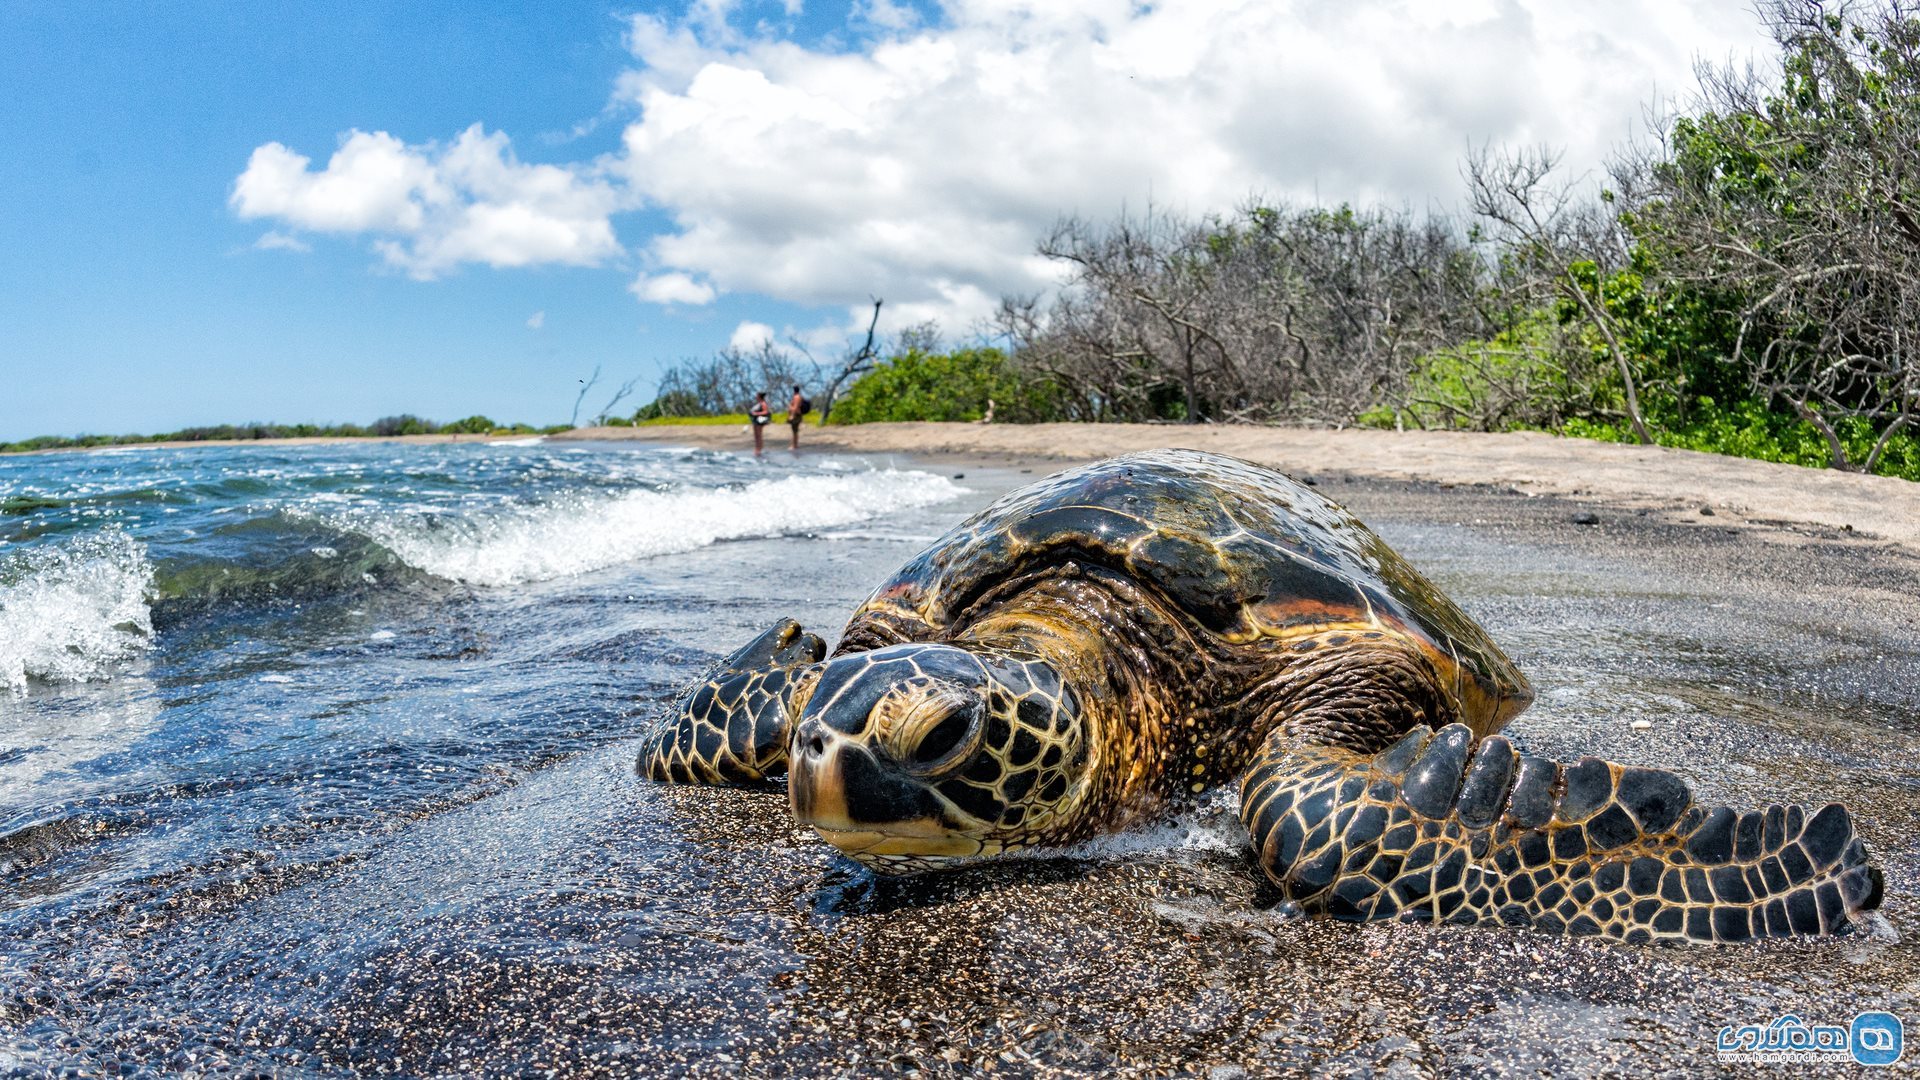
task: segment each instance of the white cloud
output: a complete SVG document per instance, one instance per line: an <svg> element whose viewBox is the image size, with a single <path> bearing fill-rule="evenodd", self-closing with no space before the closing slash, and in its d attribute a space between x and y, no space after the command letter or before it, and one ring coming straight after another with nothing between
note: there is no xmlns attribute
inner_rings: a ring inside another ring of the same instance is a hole
<svg viewBox="0 0 1920 1080"><path fill-rule="evenodd" d="M433 183L433 169L426 160L389 134L353 131L319 174L307 171L312 160L275 141L255 148L232 193L229 204L244 218L273 217L310 230L348 232L374 230L410 232L422 227L425 212L420 197Z"/></svg>
<svg viewBox="0 0 1920 1080"><path fill-rule="evenodd" d="M275 142L256 148L234 187L229 203L242 219L268 218L313 231L371 234L387 263L425 280L467 262L509 268L545 264L597 265L621 253L609 216L621 206L617 190L586 168L520 163L504 133L488 133L476 123L447 145L409 146L388 133L352 131L322 170L310 170L311 159Z"/></svg>
<svg viewBox="0 0 1920 1080"><path fill-rule="evenodd" d="M717 293L713 287L682 272L671 272L657 275L641 275L630 285L630 291L644 301L662 304L674 304L703 305L715 300Z"/></svg>
<svg viewBox="0 0 1920 1080"><path fill-rule="evenodd" d="M910 7L900 5L888 0L856 0L851 10L855 18L862 19L884 30L897 32L909 29L919 22L917 11Z"/></svg>
<svg viewBox="0 0 1920 1080"><path fill-rule="evenodd" d="M259 237L253 246L259 250L285 250L300 253L311 252L311 246L296 236L271 230Z"/></svg>
<svg viewBox="0 0 1920 1080"><path fill-rule="evenodd" d="M1592 169L1641 121L1646 101L1690 86L1692 61L1755 48L1763 40L1743 0L1628 0L1614 5L1570 5L1549 0L1491 0L1443 5L1416 0L1368 0L1346 5L1190 0L1144 5L1115 1L952 0L941 25L910 30L885 3L866 0L860 15L886 32L857 51L713 31L713 11L674 25L646 15L633 20L629 39L641 64L619 87L641 114L624 132L625 159L613 163L637 197L669 213L674 227L646 242L650 262L728 291L805 304L847 305L858 322L865 295L885 296L890 326L932 315L955 330L988 311L1002 292L1045 288L1052 275L1030 257L1037 237L1063 212L1103 217L1152 202L1187 212L1229 208L1255 193L1279 199L1454 205L1460 195L1459 160L1473 141L1562 145L1574 170Z"/></svg>
<svg viewBox="0 0 1920 1080"><path fill-rule="evenodd" d="M531 330L540 330L544 325L546 314L543 309L532 314L526 321L526 326Z"/></svg>
<svg viewBox="0 0 1920 1080"><path fill-rule="evenodd" d="M729 341L730 347L746 350L756 349L763 344L774 341L776 336L772 327L762 323L750 321L742 321L734 330Z"/></svg>
<svg viewBox="0 0 1920 1080"><path fill-rule="evenodd" d="M1059 269L1033 256L1034 241L1064 212L1101 218L1151 202L1188 213L1228 209L1249 197L1452 206L1460 199L1459 161L1472 142L1563 146L1572 172L1591 170L1641 122L1647 101L1693 86L1692 64L1767 47L1746 0L1626 0L1604 5L1541 0L1363 0L1338 5L1296 0L949 0L931 23L895 0L858 0L846 30L818 47L800 44L730 0L691 0L682 19L634 15L626 33L637 67L618 78L612 109L632 113L617 154L567 166L521 164L503 135L473 126L449 144L408 145L385 133L351 132L323 169L278 142L259 146L232 192L235 212L305 230L368 235L391 264L423 278L463 265L601 264L622 254L610 216L643 205L665 220L635 245L647 268L629 287L642 302L703 306L728 293L845 310L848 331L864 330L868 296L885 297L887 327L932 318L961 331L1006 292L1047 289Z"/></svg>

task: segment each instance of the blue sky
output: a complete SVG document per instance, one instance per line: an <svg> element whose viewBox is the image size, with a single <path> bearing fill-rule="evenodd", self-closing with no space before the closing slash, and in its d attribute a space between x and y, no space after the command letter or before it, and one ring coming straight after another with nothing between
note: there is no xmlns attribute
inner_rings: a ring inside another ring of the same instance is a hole
<svg viewBox="0 0 1920 1080"><path fill-rule="evenodd" d="M564 421L577 379L600 364L610 380L651 376L670 361L773 333L832 349L875 295L887 298L894 326L929 318L961 337L1002 292L1044 290L1051 273L1031 255L1033 239L1061 212L1102 216L1146 198L1198 213L1258 192L1273 197L1450 202L1467 140L1550 141L1581 168L1627 133L1644 100L1683 88L1695 56L1722 57L1758 44L1740 3L1590 5L1502 3L1305 5L960 0L937 9L890 3L525 4L88 4L15 0L0 7L0 363L0 440L46 433L150 431L218 421L360 421L397 413Z"/></svg>

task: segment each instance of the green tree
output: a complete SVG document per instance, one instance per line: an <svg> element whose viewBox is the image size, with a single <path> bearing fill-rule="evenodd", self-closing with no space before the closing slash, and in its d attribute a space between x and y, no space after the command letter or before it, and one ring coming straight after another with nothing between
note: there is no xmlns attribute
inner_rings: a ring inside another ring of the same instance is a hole
<svg viewBox="0 0 1920 1080"><path fill-rule="evenodd" d="M1768 0L1760 11L1781 49L1781 79L1777 86L1748 71L1709 72L1702 81L1702 109L1674 123L1669 155L1651 168L1652 187L1639 214L1642 236L1672 280L1721 293L1737 326L1729 358L1759 400L1789 410L1824 439L1833 468L1871 470L1920 416L1920 195L1920 21L1904 3L1832 12L1793 0ZM1850 434L1863 426L1873 434L1863 447Z"/></svg>
<svg viewBox="0 0 1920 1080"><path fill-rule="evenodd" d="M858 379L840 399L832 417L835 423L898 421L968 421L982 419L991 404L995 419L1015 422L1052 419L1052 388L1047 382L1022 380L999 348L963 348L944 353L929 353L916 348L892 357Z"/></svg>
<svg viewBox="0 0 1920 1080"><path fill-rule="evenodd" d="M638 409L632 418L635 422L675 418L685 418L709 415L697 394L687 389L670 389L661 393L652 401Z"/></svg>
<svg viewBox="0 0 1920 1080"><path fill-rule="evenodd" d="M439 430L438 425L410 413L378 418L371 426L372 433L381 436L398 436L432 434Z"/></svg>

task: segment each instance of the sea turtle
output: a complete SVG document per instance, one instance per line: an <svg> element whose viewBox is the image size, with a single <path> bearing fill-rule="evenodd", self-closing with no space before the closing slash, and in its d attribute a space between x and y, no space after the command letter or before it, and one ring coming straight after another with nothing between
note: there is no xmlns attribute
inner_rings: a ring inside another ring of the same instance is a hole
<svg viewBox="0 0 1920 1080"><path fill-rule="evenodd" d="M921 871L1028 847L1061 845L1122 827L1158 809L1237 779L1241 814L1261 869L1293 905L1342 918L1498 923L1629 940L1729 941L1839 931L1880 902L1881 882L1843 807L1774 806L1745 813L1699 806L1676 774L1587 758L1564 765L1519 752L1498 733L1533 697L1528 681L1476 623L1347 511L1282 474L1248 462L1195 451L1158 449L1075 468L1006 495L913 558L856 610L832 654L788 619L729 657L652 721L637 762L643 776L676 783L747 783L787 771L791 813L847 855L884 874Z"/></svg>

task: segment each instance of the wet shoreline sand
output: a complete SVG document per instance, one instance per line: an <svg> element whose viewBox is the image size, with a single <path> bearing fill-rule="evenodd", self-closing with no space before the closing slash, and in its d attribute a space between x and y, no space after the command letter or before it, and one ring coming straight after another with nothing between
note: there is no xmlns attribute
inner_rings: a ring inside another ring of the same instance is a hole
<svg viewBox="0 0 1920 1080"><path fill-rule="evenodd" d="M1920 560L1902 551L1864 551L1840 536L1769 544L1758 530L1672 522L1616 508L1591 527L1572 522L1582 504L1494 489L1326 476L1321 482L1480 618L1534 679L1542 699L1508 731L1524 749L1567 761L1583 754L1682 771L1708 803L1848 802L1887 878L1887 902L1870 933L1723 948L1643 947L1509 930L1284 918L1245 856L1230 792L1198 812L1087 847L909 879L873 878L791 823L781 790L663 788L632 782L627 746L568 762L436 826L472 851L513 851L515 863L556 864L537 879L560 881L586 868L562 911L538 919L542 933L582 944L586 965L498 956L491 908L433 924L434 949L461 962L433 966L398 948L370 964L363 984L330 1002L319 1046L346 1061L374 1046L411 1071L511 1071L532 1058L568 1072L719 1076L1277 1076L1750 1075L1753 1065L1715 1057L1716 1032L1792 1013L1823 1025L1875 1008L1911 1016L1918 935L1910 900L1920 883L1916 710L1920 671L1913 602ZM505 870L444 866L460 859L422 837L365 867L486 883ZM673 934L634 925L635 904L677 911ZM850 597L822 597L807 621L830 633ZM983 499L1023 474L969 465ZM607 989L611 972L659 987L638 1001ZM572 810L564 831L538 807L562 798ZM544 837L538 853L496 838L528 831Z"/></svg>
<svg viewBox="0 0 1920 1080"><path fill-rule="evenodd" d="M1914 601L1920 561L1901 549L1868 550L1839 532L1770 543L1771 531L1603 508L1595 525L1576 524L1591 504L1500 489L1322 474L1321 489L1356 512L1480 618L1534 679L1542 699L1508 731L1525 750L1568 761L1583 754L1681 771L1706 803L1848 802L1887 878L1887 902L1868 934L1722 948L1649 948L1507 930L1282 918L1243 852L1230 798L1164 827L1079 851L900 881L855 871L785 819L779 793L648 791L649 800L713 846L721 903L765 919L773 942L802 960L774 978L773 1025L681 1011L664 1031L635 1039L653 1069L719 1076L727 1067L675 1040L718 1030L750 1076L890 1071L931 1076L1276 1076L1751 1075L1752 1063L1716 1058L1716 1032L1793 1013L1814 1024L1842 1023L1862 1009L1912 1015L1919 810L1914 803L1920 649ZM1008 476L966 464L988 493Z"/></svg>

